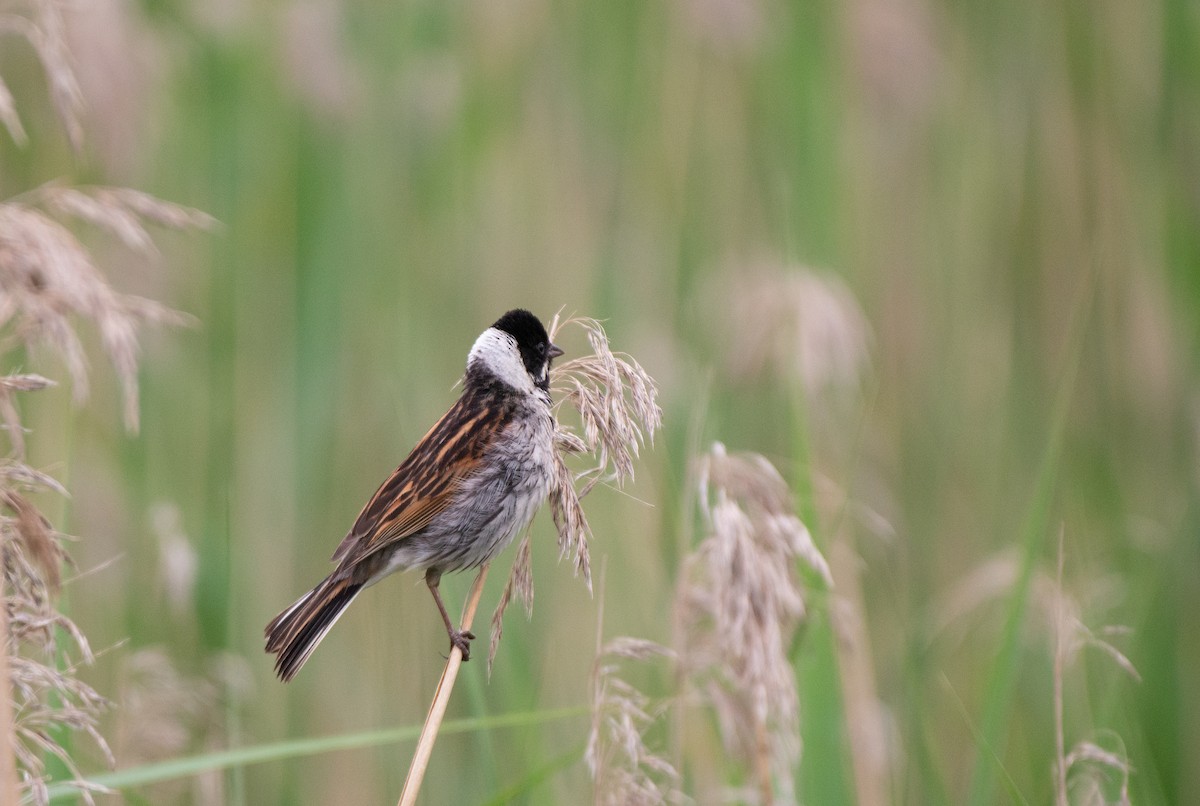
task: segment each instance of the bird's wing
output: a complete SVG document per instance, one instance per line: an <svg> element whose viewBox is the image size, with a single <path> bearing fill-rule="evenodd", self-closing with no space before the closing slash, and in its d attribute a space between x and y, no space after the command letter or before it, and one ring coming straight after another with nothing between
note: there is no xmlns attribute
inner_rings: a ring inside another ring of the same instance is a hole
<svg viewBox="0 0 1200 806"><path fill-rule="evenodd" d="M419 532L448 507L462 483L478 469L488 448L512 419L512 407L493 395L464 391L463 395L417 444L411 453L381 486L363 508L354 524L331 558L346 565L353 565L384 547Z"/></svg>

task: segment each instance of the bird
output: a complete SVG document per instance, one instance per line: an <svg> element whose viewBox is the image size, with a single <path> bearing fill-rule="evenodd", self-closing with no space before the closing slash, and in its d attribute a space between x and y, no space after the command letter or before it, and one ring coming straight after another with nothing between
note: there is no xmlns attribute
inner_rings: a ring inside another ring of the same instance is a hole
<svg viewBox="0 0 1200 806"><path fill-rule="evenodd" d="M478 337L469 352L460 396L369 499L333 555L334 571L273 619L265 627L266 651L275 655L275 672L284 683L292 679L352 601L365 589L398 570L422 570L452 644L467 662L474 634L454 628L438 589L442 574L478 567L490 561L527 528L549 494L554 476L554 417L549 389L551 362L563 354L536 316L523 308L507 311Z"/></svg>

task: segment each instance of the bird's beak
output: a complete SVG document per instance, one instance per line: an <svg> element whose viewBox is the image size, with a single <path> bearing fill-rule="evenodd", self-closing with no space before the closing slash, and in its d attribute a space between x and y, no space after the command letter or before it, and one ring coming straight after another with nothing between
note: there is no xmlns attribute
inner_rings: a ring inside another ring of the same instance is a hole
<svg viewBox="0 0 1200 806"><path fill-rule="evenodd" d="M549 359L553 359L563 355L564 351L559 347L552 343L549 346L548 352L547 354Z"/></svg>

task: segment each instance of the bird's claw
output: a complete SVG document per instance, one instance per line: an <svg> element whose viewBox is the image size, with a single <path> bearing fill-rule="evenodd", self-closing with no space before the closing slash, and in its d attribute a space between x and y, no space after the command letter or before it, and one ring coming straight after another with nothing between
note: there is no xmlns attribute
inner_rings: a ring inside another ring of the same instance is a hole
<svg viewBox="0 0 1200 806"><path fill-rule="evenodd" d="M451 646L459 649L462 655L463 662L469 661L470 657L470 646L469 642L477 637L469 630L457 631L457 630L450 633Z"/></svg>

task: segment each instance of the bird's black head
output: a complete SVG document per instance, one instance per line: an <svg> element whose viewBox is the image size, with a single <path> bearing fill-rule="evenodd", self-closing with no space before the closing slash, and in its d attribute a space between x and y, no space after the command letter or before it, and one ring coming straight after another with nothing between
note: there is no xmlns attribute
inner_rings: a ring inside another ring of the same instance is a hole
<svg viewBox="0 0 1200 806"><path fill-rule="evenodd" d="M537 386L546 390L549 385L549 371L551 363L554 358L563 354L562 350L551 342L543 325L535 315L524 309L514 309L506 313L495 322L492 327L512 336L520 352L523 364Z"/></svg>

